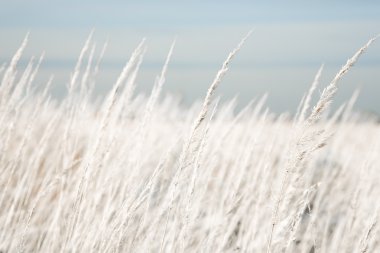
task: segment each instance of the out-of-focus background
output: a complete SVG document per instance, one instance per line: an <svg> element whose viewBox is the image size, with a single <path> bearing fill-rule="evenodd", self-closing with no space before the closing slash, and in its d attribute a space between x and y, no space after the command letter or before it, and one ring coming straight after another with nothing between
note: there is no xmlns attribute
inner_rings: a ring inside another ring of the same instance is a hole
<svg viewBox="0 0 380 253"><path fill-rule="evenodd" d="M329 83L339 69L354 52L380 31L380 1L320 1L316 2L294 1L157 1L86 0L78 1L71 0L61 1L47 0L25 1L18 0L6 1L0 0L0 63L8 62L21 43L26 33L30 32L29 42L21 64L25 65L31 56L38 56L44 51L46 55L36 84L46 82L51 74L55 76L53 93L58 97L65 93L65 87L84 43L91 30L95 29L94 39L97 43L97 55L107 38L109 43L101 68L96 91L101 94L110 88L135 47L145 36L148 48L138 80L139 92L149 92L162 66L172 41L176 38L177 42L165 83L165 90L180 95L186 104L203 97L224 59L250 29L255 31L231 65L230 69L218 92L224 100L239 95L239 107L254 98L269 92L268 105L275 112L294 111L313 80L315 74L322 63L325 67L320 90ZM343 79L337 97L334 102L334 108L350 98L355 89L361 89L356 108L369 113L380 113L380 42L378 40Z"/></svg>

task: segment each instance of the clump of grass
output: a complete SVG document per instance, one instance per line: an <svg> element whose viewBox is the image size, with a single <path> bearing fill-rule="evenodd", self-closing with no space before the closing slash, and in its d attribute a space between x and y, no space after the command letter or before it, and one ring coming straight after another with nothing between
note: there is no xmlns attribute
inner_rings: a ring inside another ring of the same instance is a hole
<svg viewBox="0 0 380 253"><path fill-rule="evenodd" d="M82 50L68 85L67 97L59 101L50 97L49 90L53 78L42 88L35 86L34 80L43 57L37 61L33 59L20 74L17 65L27 44L27 37L9 64L1 64L0 109L0 165L2 169L0 180L0 251L5 252L280 252L379 252L378 202L380 174L377 169L380 165L380 127L374 120L351 116L355 95L347 105L330 117L321 117L327 110L337 90L339 81L375 39L371 40L352 57L323 91L318 102L312 108L311 99L323 72L320 68L309 91L300 105L298 115L291 119L286 114L275 115L265 108L265 96L250 103L237 114L233 113L236 101L220 104L214 95L235 56L247 38L249 33L228 56L208 90L202 105L183 108L174 97L161 93L174 47L173 43L150 96L146 97L135 94L136 80L146 49L144 39L136 48L102 103L97 104L92 101L91 96L107 43L98 52L91 33Z"/></svg>

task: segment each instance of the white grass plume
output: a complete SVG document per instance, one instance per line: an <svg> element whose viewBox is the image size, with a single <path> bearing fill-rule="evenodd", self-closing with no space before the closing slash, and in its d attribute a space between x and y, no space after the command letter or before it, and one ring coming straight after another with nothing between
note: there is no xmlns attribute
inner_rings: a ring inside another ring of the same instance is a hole
<svg viewBox="0 0 380 253"><path fill-rule="evenodd" d="M352 56L340 70L333 79L330 83L323 91L316 106L313 109L310 115L307 120L309 124L316 122L321 116L324 111L325 111L332 101L332 99L337 91L338 87L338 83L340 80L357 61L359 58L369 47L380 35L378 35L371 39Z"/></svg>
<svg viewBox="0 0 380 253"><path fill-rule="evenodd" d="M200 112L194 123L192 128L188 139L185 143L179 160L179 166L177 170L173 179L172 185L172 189L170 191L171 196L169 200L164 233L162 239L160 250L162 252L166 234L166 229L167 225L172 209L174 200L177 193L176 192L178 184L179 176L181 175L182 171L186 165L186 161L190 147L193 141L193 139L199 127L202 123L207 115L209 106L212 101L212 98L215 91L228 69L228 65L236 54L241 48L245 41L250 36L251 32L249 32L241 41L235 49L229 54L227 58L224 62L221 69L217 73L215 78L208 90L205 98Z"/></svg>
<svg viewBox="0 0 380 253"><path fill-rule="evenodd" d="M319 100L304 124L296 137L296 143L295 150L290 151L290 156L284 170L278 194L276 198L273 210L272 223L268 238L267 253L272 252L272 243L274 234L279 221L279 214L280 208L285 197L286 191L291 180L291 175L294 171L305 158L306 155L321 147L325 146L325 141L327 137L322 138L317 144L314 144L316 148L308 149L301 148L297 151L299 143L303 143L308 137L303 132L318 121L323 113L328 107L332 101L332 99L337 91L337 83L354 64L364 52L379 36L369 40L369 41L354 54L341 69L336 75L329 85L323 90ZM312 138L316 138L319 134L316 132L311 134Z"/></svg>
<svg viewBox="0 0 380 253"><path fill-rule="evenodd" d="M310 88L305 98L302 108L299 118L299 121L303 121L304 120L309 108L310 108L310 103L312 96L320 81L320 79L324 66L322 64L318 71Z"/></svg>

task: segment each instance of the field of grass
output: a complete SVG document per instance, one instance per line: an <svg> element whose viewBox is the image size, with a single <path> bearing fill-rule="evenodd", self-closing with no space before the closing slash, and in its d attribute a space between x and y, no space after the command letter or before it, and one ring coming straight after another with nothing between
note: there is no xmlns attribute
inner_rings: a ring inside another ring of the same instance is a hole
<svg viewBox="0 0 380 253"><path fill-rule="evenodd" d="M354 64L375 39L371 40L352 56L323 91L316 105L310 104L320 86L321 68L293 118L286 114L276 115L266 109L264 96L236 113L234 100L223 104L213 95L227 71L230 63L243 45L245 39L230 53L217 74L202 103L186 108L175 97L161 93L174 43L150 96L146 97L134 93L138 71L145 52L145 41L139 44L112 88L102 101L93 102L92 95L100 61L94 57L93 42L90 37L81 51L78 62L67 86L67 94L61 101L51 98L49 91L50 82L42 87L33 82L40 60L33 60L20 73L17 64L27 43L27 38L9 63L0 68L0 168L0 252L305 252L380 252L380 229L378 222L380 209L380 126L374 119L364 117L353 110L355 95L335 113L329 110L341 78Z"/></svg>

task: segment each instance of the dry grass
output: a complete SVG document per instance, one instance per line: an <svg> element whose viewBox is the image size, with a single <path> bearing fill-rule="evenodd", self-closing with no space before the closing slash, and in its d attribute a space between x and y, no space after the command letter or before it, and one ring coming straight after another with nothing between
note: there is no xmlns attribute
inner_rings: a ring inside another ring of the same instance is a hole
<svg viewBox="0 0 380 253"><path fill-rule="evenodd" d="M352 111L353 101L330 117L323 117L337 90L337 82L353 65L375 39L371 40L352 57L322 93L318 102L309 113L311 97L318 84L322 69L318 73L299 110L299 116L290 118L285 115L275 115L264 108L265 97L234 115L234 100L221 106L213 98L214 91L220 83L232 58L242 46L246 37L228 57L212 83L201 107L182 108L170 94L160 98L174 43L150 96L146 98L134 95L136 77L145 52L145 40L139 44L102 104L96 106L91 99L99 63L106 46L101 50L99 59L95 61L95 47L90 35L82 50L68 87L68 96L61 101L52 100L48 91L51 81L40 91L32 84L41 60L35 63L33 59L21 74L17 74L17 64L27 43L27 37L8 65L0 66L0 131L2 138L0 145L0 207L0 251L5 252L303 252L378 252L380 248L378 220L379 216L380 176L380 127L374 120L365 119ZM88 64L82 66L87 56Z"/></svg>

